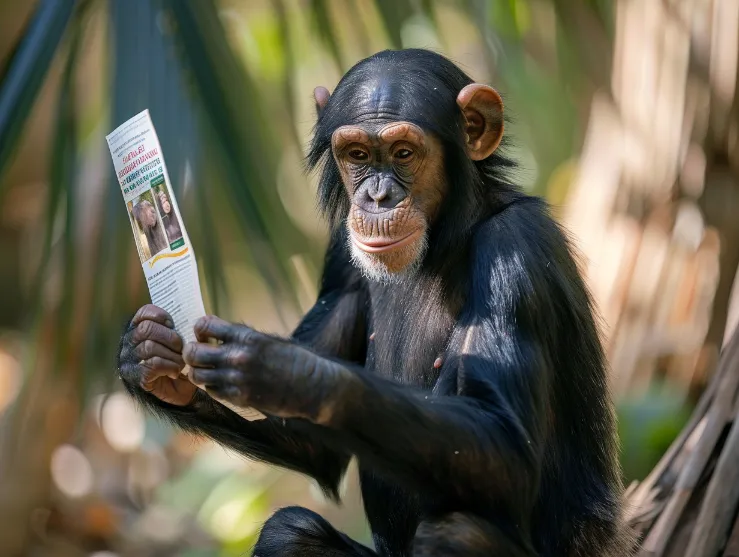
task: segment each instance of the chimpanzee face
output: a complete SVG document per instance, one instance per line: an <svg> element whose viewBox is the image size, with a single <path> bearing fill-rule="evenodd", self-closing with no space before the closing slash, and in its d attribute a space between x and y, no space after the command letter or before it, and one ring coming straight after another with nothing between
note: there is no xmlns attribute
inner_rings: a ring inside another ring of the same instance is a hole
<svg viewBox="0 0 739 557"><path fill-rule="evenodd" d="M154 207L150 203L145 208L143 212L144 225L148 227L153 227L157 224L156 213Z"/></svg>
<svg viewBox="0 0 739 557"><path fill-rule="evenodd" d="M439 216L449 187L447 177L457 170L446 166L444 151L453 141L455 150L462 148L471 161L480 161L490 156L499 145L503 132L502 101L497 92L486 85L470 83L459 88L427 76L414 82L391 64L381 60L343 78L332 96L324 86L316 88L314 93L319 119L314 137L313 158L315 166L330 143L331 153L338 169L350 206L346 221L352 259L370 279L393 280L417 269L423 260L431 228ZM336 182L334 177L322 184L324 199L331 199ZM448 135L450 129L459 130L455 138L438 136L428 130L441 130Z"/></svg>
<svg viewBox="0 0 739 557"><path fill-rule="evenodd" d="M171 210L171 206L165 193L160 191L159 195L162 209L165 214L169 214Z"/></svg>
<svg viewBox="0 0 739 557"><path fill-rule="evenodd" d="M428 228L435 218L446 191L446 181L443 170L443 150L439 141L413 123L405 122L365 122L360 125L342 126L332 134L332 147L351 205L347 223L353 259L372 277L385 277L413 270L422 260L426 245Z"/></svg>

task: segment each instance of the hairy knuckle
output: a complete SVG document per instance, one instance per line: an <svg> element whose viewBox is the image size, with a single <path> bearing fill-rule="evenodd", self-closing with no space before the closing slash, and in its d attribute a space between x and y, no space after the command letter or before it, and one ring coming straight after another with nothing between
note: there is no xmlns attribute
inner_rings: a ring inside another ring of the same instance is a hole
<svg viewBox="0 0 739 557"><path fill-rule="evenodd" d="M241 367L248 366L252 361L252 355L250 349L247 347L230 348L227 353L226 359L229 364L235 367Z"/></svg>
<svg viewBox="0 0 739 557"><path fill-rule="evenodd" d="M135 340L140 343L146 339L151 335L153 328L153 321L145 320L140 322L136 329L134 333Z"/></svg>
<svg viewBox="0 0 739 557"><path fill-rule="evenodd" d="M149 359L149 364L153 370L159 370L163 368L164 366L164 359L158 356L154 356Z"/></svg>
<svg viewBox="0 0 739 557"><path fill-rule="evenodd" d="M250 341L250 335L251 331L249 328L242 325L233 324L231 327L234 338L239 342L246 343Z"/></svg>
<svg viewBox="0 0 739 557"><path fill-rule="evenodd" d="M148 383L154 380L158 376L155 370L151 368L148 364L142 364L140 367L140 372L139 377L141 382Z"/></svg>
<svg viewBox="0 0 739 557"><path fill-rule="evenodd" d="M245 385L248 381L249 375L244 373L237 369L232 369L227 372L224 377L226 383L232 385Z"/></svg>
<svg viewBox="0 0 739 557"><path fill-rule="evenodd" d="M259 334L245 326L243 332L240 333L241 341L242 346L247 349L252 353L256 353L260 350L260 346L262 342Z"/></svg>
<svg viewBox="0 0 739 557"><path fill-rule="evenodd" d="M151 356L154 352L156 347L156 343L150 339L146 339L141 345L141 353L143 358L147 358Z"/></svg>

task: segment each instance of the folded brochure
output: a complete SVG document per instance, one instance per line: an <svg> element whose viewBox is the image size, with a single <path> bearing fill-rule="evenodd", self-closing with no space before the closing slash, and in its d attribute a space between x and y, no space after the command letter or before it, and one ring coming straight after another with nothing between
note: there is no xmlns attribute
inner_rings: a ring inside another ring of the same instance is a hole
<svg viewBox="0 0 739 557"><path fill-rule="evenodd" d="M173 317L175 329L185 342L195 341L193 324L205 314L194 251L180 214L163 157L158 137L147 109L126 121L106 137L128 214L140 259L153 304L167 311ZM266 418L263 414L253 408L240 408L224 401L218 401L249 421ZM182 373L188 374L188 365Z"/></svg>

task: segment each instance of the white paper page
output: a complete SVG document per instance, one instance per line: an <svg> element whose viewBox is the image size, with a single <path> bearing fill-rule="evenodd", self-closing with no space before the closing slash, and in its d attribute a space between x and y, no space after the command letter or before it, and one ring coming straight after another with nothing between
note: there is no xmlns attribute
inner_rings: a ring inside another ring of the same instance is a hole
<svg viewBox="0 0 739 557"><path fill-rule="evenodd" d="M144 110L121 125L106 137L130 221L152 302L168 312L174 320L174 328L186 342L195 341L193 327L198 318L206 315L202 298L195 255L180 214L155 130L148 110ZM239 408L223 401L218 401L248 420L265 419L264 415L255 409ZM190 371L188 365L183 373Z"/></svg>

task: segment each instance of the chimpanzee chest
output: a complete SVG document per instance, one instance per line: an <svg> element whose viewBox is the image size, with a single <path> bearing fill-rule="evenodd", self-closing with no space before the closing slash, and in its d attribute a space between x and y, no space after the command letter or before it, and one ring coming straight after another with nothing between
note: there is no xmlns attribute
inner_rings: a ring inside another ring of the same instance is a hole
<svg viewBox="0 0 739 557"><path fill-rule="evenodd" d="M370 371L405 384L413 385L431 390L439 377L439 370L455 321L455 315L443 302L439 293L433 289L426 290L410 285L371 285L370 290L370 304L366 368Z"/></svg>
<svg viewBox="0 0 739 557"><path fill-rule="evenodd" d="M388 378L423 389L433 389L439 377L439 372L458 312L444 302L439 292L430 285L371 285L366 369ZM404 557L410 554L410 547L417 527L424 516L434 511L433 502L425 499L360 464L360 474L365 511L372 530L376 549L384 557Z"/></svg>

